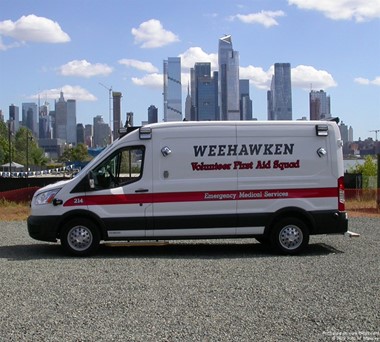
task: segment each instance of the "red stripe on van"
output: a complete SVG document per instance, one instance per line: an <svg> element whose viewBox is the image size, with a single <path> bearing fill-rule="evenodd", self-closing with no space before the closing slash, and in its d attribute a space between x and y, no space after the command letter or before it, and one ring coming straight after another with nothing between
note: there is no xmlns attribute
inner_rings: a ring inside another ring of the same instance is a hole
<svg viewBox="0 0 380 342"><path fill-rule="evenodd" d="M257 190L221 191L184 192L180 192L145 194L120 194L79 196L72 198L65 202L63 206L82 206L105 205L131 204L150 203L192 202L213 201L248 200L284 199L295 198L338 198L338 188L315 188L313 189L279 189Z"/></svg>

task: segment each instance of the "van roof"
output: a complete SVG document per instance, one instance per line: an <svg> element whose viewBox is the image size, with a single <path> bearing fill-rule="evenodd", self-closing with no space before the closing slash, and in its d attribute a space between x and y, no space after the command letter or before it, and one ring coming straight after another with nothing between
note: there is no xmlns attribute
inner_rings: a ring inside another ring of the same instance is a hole
<svg viewBox="0 0 380 342"><path fill-rule="evenodd" d="M336 121L313 121L301 120L295 121L289 120L273 121L275 120L263 121L259 121L253 120L251 121L186 121L166 122L156 123L145 125L143 127L151 127L152 129L167 128L185 127L185 126L189 127L193 126L198 127L208 127L243 126L287 126L292 125L303 126L307 126L321 124L332 124Z"/></svg>

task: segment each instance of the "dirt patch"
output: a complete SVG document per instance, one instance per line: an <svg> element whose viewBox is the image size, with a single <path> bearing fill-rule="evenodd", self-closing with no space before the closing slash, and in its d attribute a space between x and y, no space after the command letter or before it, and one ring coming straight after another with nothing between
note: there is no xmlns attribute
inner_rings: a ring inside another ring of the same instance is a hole
<svg viewBox="0 0 380 342"><path fill-rule="evenodd" d="M365 217L376 218L380 218L380 210L379 210L375 208L365 208L361 209L356 209L348 210L349 217Z"/></svg>
<svg viewBox="0 0 380 342"><path fill-rule="evenodd" d="M27 219L27 218L30 214L30 208L29 204L18 203L18 204L14 203L0 202L0 221L22 221Z"/></svg>

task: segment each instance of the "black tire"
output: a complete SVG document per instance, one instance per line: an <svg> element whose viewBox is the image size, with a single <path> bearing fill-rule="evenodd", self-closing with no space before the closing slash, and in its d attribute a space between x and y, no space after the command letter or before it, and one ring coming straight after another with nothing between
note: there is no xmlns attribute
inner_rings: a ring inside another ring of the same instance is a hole
<svg viewBox="0 0 380 342"><path fill-rule="evenodd" d="M306 225L303 221L297 218L290 217L281 219L275 224L271 232L271 236L270 238L272 247L278 252L285 254L292 254L292 255L300 253L308 245L309 241L309 230Z"/></svg>
<svg viewBox="0 0 380 342"><path fill-rule="evenodd" d="M91 254L96 251L99 245L100 240L99 233L97 226L90 220L83 218L77 218L71 220L64 225L61 231L60 237L62 246L65 251L69 254L79 256L86 256Z"/></svg>

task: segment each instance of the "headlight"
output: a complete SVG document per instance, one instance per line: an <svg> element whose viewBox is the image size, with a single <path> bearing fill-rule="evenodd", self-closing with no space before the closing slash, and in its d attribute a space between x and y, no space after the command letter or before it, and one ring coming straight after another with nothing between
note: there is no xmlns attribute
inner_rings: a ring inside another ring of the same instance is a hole
<svg viewBox="0 0 380 342"><path fill-rule="evenodd" d="M62 188L57 188L59 189L48 190L50 191L43 192L37 195L34 199L34 204L37 205L41 205L48 204L52 202L55 196L61 189Z"/></svg>

